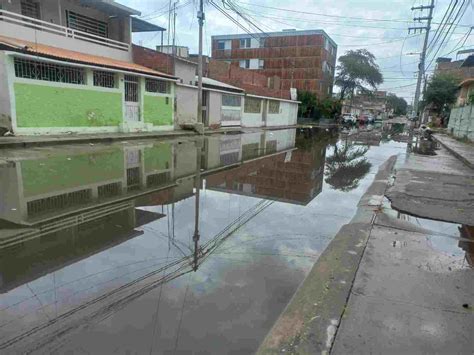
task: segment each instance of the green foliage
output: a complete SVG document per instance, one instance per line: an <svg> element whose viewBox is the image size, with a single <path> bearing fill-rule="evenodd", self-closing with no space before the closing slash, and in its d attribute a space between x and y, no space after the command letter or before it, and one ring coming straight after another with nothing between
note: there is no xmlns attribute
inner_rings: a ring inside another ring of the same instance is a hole
<svg viewBox="0 0 474 355"><path fill-rule="evenodd" d="M450 106L455 103L458 89L458 78L452 75L446 74L439 74L432 77L427 86L426 92L424 96L423 106L431 104L434 111L441 114L449 110Z"/></svg>
<svg viewBox="0 0 474 355"><path fill-rule="evenodd" d="M474 91L470 92L470 93L468 97L468 104L473 105L474 105Z"/></svg>
<svg viewBox="0 0 474 355"><path fill-rule="evenodd" d="M387 103L388 107L394 110L394 114L397 115L405 115L407 112L407 107L408 105L406 101L402 98L390 93L390 94L387 95Z"/></svg>
<svg viewBox="0 0 474 355"><path fill-rule="evenodd" d="M326 159L325 182L332 186L335 189L343 191L350 191L358 187L361 179L366 176L372 166L365 156L365 155L369 149L368 147L359 147L349 143L339 145L335 143L333 154Z"/></svg>
<svg viewBox="0 0 474 355"><path fill-rule="evenodd" d="M341 88L341 101L345 98L347 94L352 94L356 91L365 92L376 89L376 86L383 83L383 77L378 66L375 61L375 57L372 53L365 49L347 51L344 55L339 58L339 64L337 67L337 76L336 74L335 84Z"/></svg>
<svg viewBox="0 0 474 355"><path fill-rule="evenodd" d="M298 93L298 98L300 102L298 116L304 118L318 119L323 118L333 118L339 114L340 114L342 107L341 101L336 99L330 98L326 98L322 100L318 99L317 95L313 93L306 91L302 91Z"/></svg>

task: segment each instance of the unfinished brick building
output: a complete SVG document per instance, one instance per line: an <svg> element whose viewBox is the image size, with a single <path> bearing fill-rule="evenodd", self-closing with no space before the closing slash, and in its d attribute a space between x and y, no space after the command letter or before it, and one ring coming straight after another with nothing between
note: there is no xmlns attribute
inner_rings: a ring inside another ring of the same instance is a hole
<svg viewBox="0 0 474 355"><path fill-rule="evenodd" d="M243 68L255 70L269 77L281 77L281 89L286 90L292 88L314 92L320 97L331 96L335 69L337 45L323 30L308 30L302 31L286 30L281 32L246 34L222 35L212 37L212 59L224 61Z"/></svg>

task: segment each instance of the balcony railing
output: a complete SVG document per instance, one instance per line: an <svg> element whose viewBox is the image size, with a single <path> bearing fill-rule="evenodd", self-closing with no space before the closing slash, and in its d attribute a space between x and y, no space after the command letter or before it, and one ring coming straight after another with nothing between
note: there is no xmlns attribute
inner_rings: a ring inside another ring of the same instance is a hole
<svg viewBox="0 0 474 355"><path fill-rule="evenodd" d="M19 14L3 10L0 10L0 21L3 21L20 25L42 31L52 33L66 37L73 38L94 43L105 46L129 52L130 46L129 44L81 31L62 26Z"/></svg>

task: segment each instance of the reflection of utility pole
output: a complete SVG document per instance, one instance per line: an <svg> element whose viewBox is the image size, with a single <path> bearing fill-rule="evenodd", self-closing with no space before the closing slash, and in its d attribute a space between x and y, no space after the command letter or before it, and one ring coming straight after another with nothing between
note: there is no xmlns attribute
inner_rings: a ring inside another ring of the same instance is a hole
<svg viewBox="0 0 474 355"><path fill-rule="evenodd" d="M201 157L202 147L203 141L199 138L197 138L196 143L196 152L197 156L196 160L197 168L196 166L195 187L195 222L193 238L194 244L193 270L197 271L198 267L199 245L198 245L200 237L199 230L199 221L200 199L201 175Z"/></svg>
<svg viewBox="0 0 474 355"><path fill-rule="evenodd" d="M409 27L409 35L413 29L416 35L417 30L420 30L420 34L425 29L425 35L423 47L418 68L418 73L416 89L415 94L414 106L413 111L414 115L418 115L419 105L420 92L421 86L421 82L424 76L425 70L425 61L431 23L434 6L434 0L431 0L431 4L428 6L424 6L412 7L411 10L422 10L429 9L429 13L427 17L422 17L414 18L414 22L415 21L421 22L423 20L427 20L427 27Z"/></svg>
<svg viewBox="0 0 474 355"><path fill-rule="evenodd" d="M203 4L203 0L199 0L199 10L197 16L199 24L199 43L198 66L198 102L197 123L199 124L203 123L202 110L202 87L203 65L203 60L202 56L203 46L203 25L205 18Z"/></svg>

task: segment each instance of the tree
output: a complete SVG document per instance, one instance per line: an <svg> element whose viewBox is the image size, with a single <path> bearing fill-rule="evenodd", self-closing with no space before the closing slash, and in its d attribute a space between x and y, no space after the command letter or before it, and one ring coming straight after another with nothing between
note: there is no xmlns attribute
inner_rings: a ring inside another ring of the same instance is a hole
<svg viewBox="0 0 474 355"><path fill-rule="evenodd" d="M358 187L360 181L370 170L371 164L364 155L368 152L368 147L357 147L350 143L343 144L335 144L334 147L333 154L326 159L325 182L332 186L335 189L347 192Z"/></svg>
<svg viewBox="0 0 474 355"><path fill-rule="evenodd" d="M308 91L302 91L298 93L298 98L300 102L298 116L304 118L319 119L323 117L326 118L333 118L340 114L342 106L340 100L329 97L322 100L318 99L317 95Z"/></svg>
<svg viewBox="0 0 474 355"><path fill-rule="evenodd" d="M457 95L459 79L455 76L447 74L436 74L431 78L429 82L425 93L423 102L423 106L432 104L432 109L439 114L447 113L451 105L455 103Z"/></svg>
<svg viewBox="0 0 474 355"><path fill-rule="evenodd" d="M340 95L341 101L349 94L353 95L356 90L364 92L375 90L377 85L383 83L383 77L378 66L375 61L375 57L372 53L365 49L360 49L356 50L350 50L338 59L340 64L336 67L337 73L335 80L335 84L341 88Z"/></svg>
<svg viewBox="0 0 474 355"><path fill-rule="evenodd" d="M394 94L389 93L387 96L387 106L392 109L394 110L394 114L397 115L404 115L407 113L407 109L408 105L404 98L398 97Z"/></svg>

